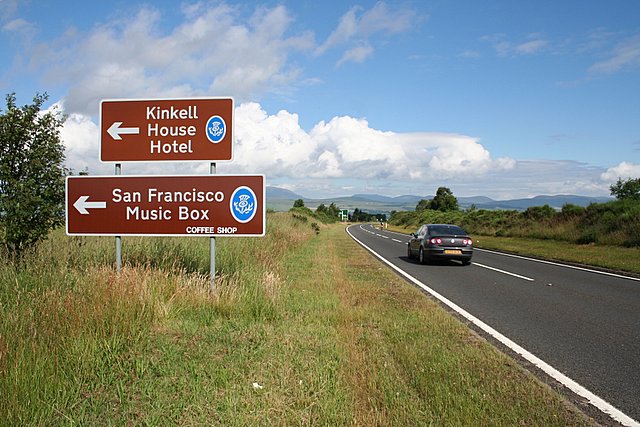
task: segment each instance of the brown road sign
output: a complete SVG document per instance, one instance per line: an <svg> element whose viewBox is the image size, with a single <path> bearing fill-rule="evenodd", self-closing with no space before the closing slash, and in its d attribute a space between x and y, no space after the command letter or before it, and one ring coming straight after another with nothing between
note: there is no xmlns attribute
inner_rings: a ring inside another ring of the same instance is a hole
<svg viewBox="0 0 640 427"><path fill-rule="evenodd" d="M183 176L78 176L66 177L66 230L68 235L116 235L193 236L263 236L265 232L265 179L263 175L211 175Z"/></svg>
<svg viewBox="0 0 640 427"><path fill-rule="evenodd" d="M134 99L104 100L100 102L100 121L101 137L100 160L104 162L146 161L223 161L232 160L234 103L232 98L193 98L191 99L160 99L138 100Z"/></svg>

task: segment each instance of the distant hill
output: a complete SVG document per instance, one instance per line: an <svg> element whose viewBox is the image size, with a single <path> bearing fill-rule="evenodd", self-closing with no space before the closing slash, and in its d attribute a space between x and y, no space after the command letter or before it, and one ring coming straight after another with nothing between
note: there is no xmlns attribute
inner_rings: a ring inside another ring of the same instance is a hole
<svg viewBox="0 0 640 427"><path fill-rule="evenodd" d="M473 204L478 205L483 204L487 204L495 202L495 200L485 196L473 196L469 197L457 197L459 204L465 207L469 207Z"/></svg>
<svg viewBox="0 0 640 427"><path fill-rule="evenodd" d="M267 198L292 200L304 198L289 190L277 187L267 186L266 189L266 194Z"/></svg>
<svg viewBox="0 0 640 427"><path fill-rule="evenodd" d="M542 195L529 198L508 200L483 202L475 204L478 209L504 209L525 210L530 207L537 206L542 206L546 204L557 209L561 209L564 204L572 204L585 207L592 203L604 203L612 200L612 198L606 197L593 197L570 195L556 195L552 196L546 195Z"/></svg>
<svg viewBox="0 0 640 427"><path fill-rule="evenodd" d="M307 207L314 209L321 204L329 205L334 202L339 208L352 210L356 208L372 213L390 213L391 211L414 210L418 202L423 199L432 199L434 196L427 196L405 195L393 197L375 194L355 194L351 196L342 196L325 199L315 199L307 198L289 190L277 187L269 186L266 188L267 204L268 208L278 211L285 211L291 208L295 200L303 199ZM493 210L497 209L512 210L524 210L533 206L542 206L547 204L556 209L561 209L564 204L571 204L582 206L587 206L592 203L603 203L613 200L609 197L594 197L571 195L541 195L537 197L506 200L495 200L485 196L458 197L458 201L461 208L468 208L474 205L479 209Z"/></svg>

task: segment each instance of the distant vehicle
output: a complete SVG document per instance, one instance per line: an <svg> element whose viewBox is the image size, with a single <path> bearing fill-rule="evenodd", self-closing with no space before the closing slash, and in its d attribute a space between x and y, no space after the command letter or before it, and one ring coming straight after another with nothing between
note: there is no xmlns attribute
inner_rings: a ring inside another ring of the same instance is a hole
<svg viewBox="0 0 640 427"><path fill-rule="evenodd" d="M460 260L464 266L470 264L473 254L473 241L465 231L459 226L448 224L425 224L420 227L416 233L412 233L407 249L407 254L408 258L412 258L417 257L421 264L425 264L433 260Z"/></svg>

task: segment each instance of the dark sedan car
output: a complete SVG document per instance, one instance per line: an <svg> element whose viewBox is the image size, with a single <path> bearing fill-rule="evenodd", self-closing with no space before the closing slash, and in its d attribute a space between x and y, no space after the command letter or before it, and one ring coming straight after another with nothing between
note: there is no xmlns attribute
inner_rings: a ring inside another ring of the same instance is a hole
<svg viewBox="0 0 640 427"><path fill-rule="evenodd" d="M413 233L408 245L408 250L407 254L409 258L417 257L421 264L425 264L431 260L443 259L452 260L459 260L465 265L470 264L473 253L473 241L463 229L458 226L449 224L425 224L420 227L416 233Z"/></svg>

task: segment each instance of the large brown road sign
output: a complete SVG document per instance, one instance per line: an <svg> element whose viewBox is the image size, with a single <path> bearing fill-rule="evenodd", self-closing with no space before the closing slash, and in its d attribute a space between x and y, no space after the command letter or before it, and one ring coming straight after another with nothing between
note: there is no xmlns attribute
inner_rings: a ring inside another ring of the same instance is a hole
<svg viewBox="0 0 640 427"><path fill-rule="evenodd" d="M263 236L265 232L266 205L265 196L265 179L263 175L133 176L69 176L66 181L66 230L68 235L115 235L186 236Z"/></svg>
<svg viewBox="0 0 640 427"><path fill-rule="evenodd" d="M189 99L156 99L138 100L134 99L104 100L100 102L100 123L101 135L100 160L104 162L146 161L232 161L234 103L232 98L191 98Z"/></svg>

